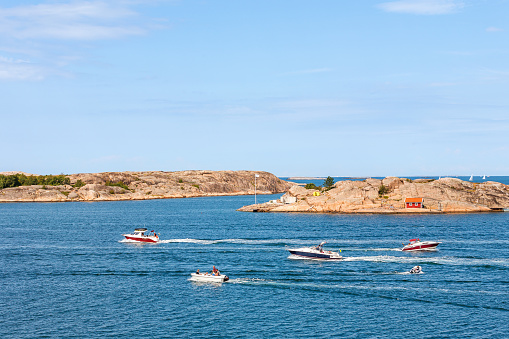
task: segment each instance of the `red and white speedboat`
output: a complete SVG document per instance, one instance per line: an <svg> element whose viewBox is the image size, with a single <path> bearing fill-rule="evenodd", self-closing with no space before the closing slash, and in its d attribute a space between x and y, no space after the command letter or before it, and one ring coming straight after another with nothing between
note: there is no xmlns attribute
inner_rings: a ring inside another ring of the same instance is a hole
<svg viewBox="0 0 509 339"><path fill-rule="evenodd" d="M418 251L433 250L442 242L426 241L420 241L420 239L411 239L409 244L403 247L402 251Z"/></svg>
<svg viewBox="0 0 509 339"><path fill-rule="evenodd" d="M127 240L139 242L157 243L160 240L157 234L156 234L153 229L149 234L146 235L147 228L136 228L133 234L123 234L123 235Z"/></svg>

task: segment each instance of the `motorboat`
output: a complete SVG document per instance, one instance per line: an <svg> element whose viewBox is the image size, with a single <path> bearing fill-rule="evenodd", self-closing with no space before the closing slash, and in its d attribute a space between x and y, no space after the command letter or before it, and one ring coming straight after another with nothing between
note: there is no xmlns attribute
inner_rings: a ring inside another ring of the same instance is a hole
<svg viewBox="0 0 509 339"><path fill-rule="evenodd" d="M292 255L308 259L314 259L331 260L344 259L338 252L326 251L323 250L323 246L326 242L324 241L317 246L297 248L295 249L287 249Z"/></svg>
<svg viewBox="0 0 509 339"><path fill-rule="evenodd" d="M218 272L216 275L208 273L191 273L191 277L190 280L192 281L199 282L203 282L220 283L225 282L229 280L229 276L223 275Z"/></svg>
<svg viewBox="0 0 509 339"><path fill-rule="evenodd" d="M402 251L420 251L433 250L442 242L428 241L420 241L420 239L411 239L407 245L403 247Z"/></svg>
<svg viewBox="0 0 509 339"><path fill-rule="evenodd" d="M410 271L409 273L412 274L418 274L423 273L421 266L414 266Z"/></svg>
<svg viewBox="0 0 509 339"><path fill-rule="evenodd" d="M123 234L123 235L127 240L139 242L156 243L160 240L157 234L156 234L153 229L149 234L145 234L146 231L147 233L147 228L136 228L132 234Z"/></svg>

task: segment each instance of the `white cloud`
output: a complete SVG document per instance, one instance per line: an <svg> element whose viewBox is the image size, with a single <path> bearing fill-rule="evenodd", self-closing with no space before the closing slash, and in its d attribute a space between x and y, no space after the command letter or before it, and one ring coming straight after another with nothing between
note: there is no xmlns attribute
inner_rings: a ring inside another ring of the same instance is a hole
<svg viewBox="0 0 509 339"><path fill-rule="evenodd" d="M485 31L490 32L500 32L504 30L496 27L489 27L485 29L487 30Z"/></svg>
<svg viewBox="0 0 509 339"><path fill-rule="evenodd" d="M151 30L165 27L160 24L154 26L152 19L144 17L131 8L143 4L132 0L88 0L66 1L40 0L41 4L16 6L7 8L0 5L0 53L0 80L41 80L51 75L72 76L65 68L69 65L86 59L81 50L90 49L89 41L119 39L127 36L142 35Z"/></svg>
<svg viewBox="0 0 509 339"><path fill-rule="evenodd" d="M385 11L389 12L404 13L424 15L436 15L452 13L464 7L463 2L456 0L401 0L399 1L392 1L379 4L378 7Z"/></svg>
<svg viewBox="0 0 509 339"><path fill-rule="evenodd" d="M57 3L15 7L11 8L0 8L0 36L3 35L20 39L35 38L45 38L86 40L107 39L116 38L128 35L136 35L143 34L146 29L128 22L136 19L137 13L127 8L100 1L81 1L70 3Z"/></svg>
<svg viewBox="0 0 509 339"><path fill-rule="evenodd" d="M22 59L17 59L7 58L0 55L0 80L42 80L45 75L45 71L41 67L34 65L27 61Z"/></svg>

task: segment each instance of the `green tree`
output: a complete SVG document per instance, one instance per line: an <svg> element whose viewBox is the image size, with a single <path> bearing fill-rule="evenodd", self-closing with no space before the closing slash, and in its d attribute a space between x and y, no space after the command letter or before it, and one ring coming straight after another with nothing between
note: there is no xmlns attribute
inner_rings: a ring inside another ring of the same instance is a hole
<svg viewBox="0 0 509 339"><path fill-rule="evenodd" d="M324 182L323 187L331 189L334 184L334 178L333 178L329 176L324 180Z"/></svg>
<svg viewBox="0 0 509 339"><path fill-rule="evenodd" d="M390 191L389 190L385 185L384 187L383 183L379 188L378 195L379 193L379 197L381 197Z"/></svg>

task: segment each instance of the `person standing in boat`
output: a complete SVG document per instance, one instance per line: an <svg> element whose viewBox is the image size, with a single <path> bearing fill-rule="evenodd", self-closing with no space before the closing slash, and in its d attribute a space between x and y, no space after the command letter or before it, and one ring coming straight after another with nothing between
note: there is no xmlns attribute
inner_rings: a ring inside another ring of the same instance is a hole
<svg viewBox="0 0 509 339"><path fill-rule="evenodd" d="M218 269L214 266L213 265L213 270L212 271L213 275L219 275L219 273Z"/></svg>

